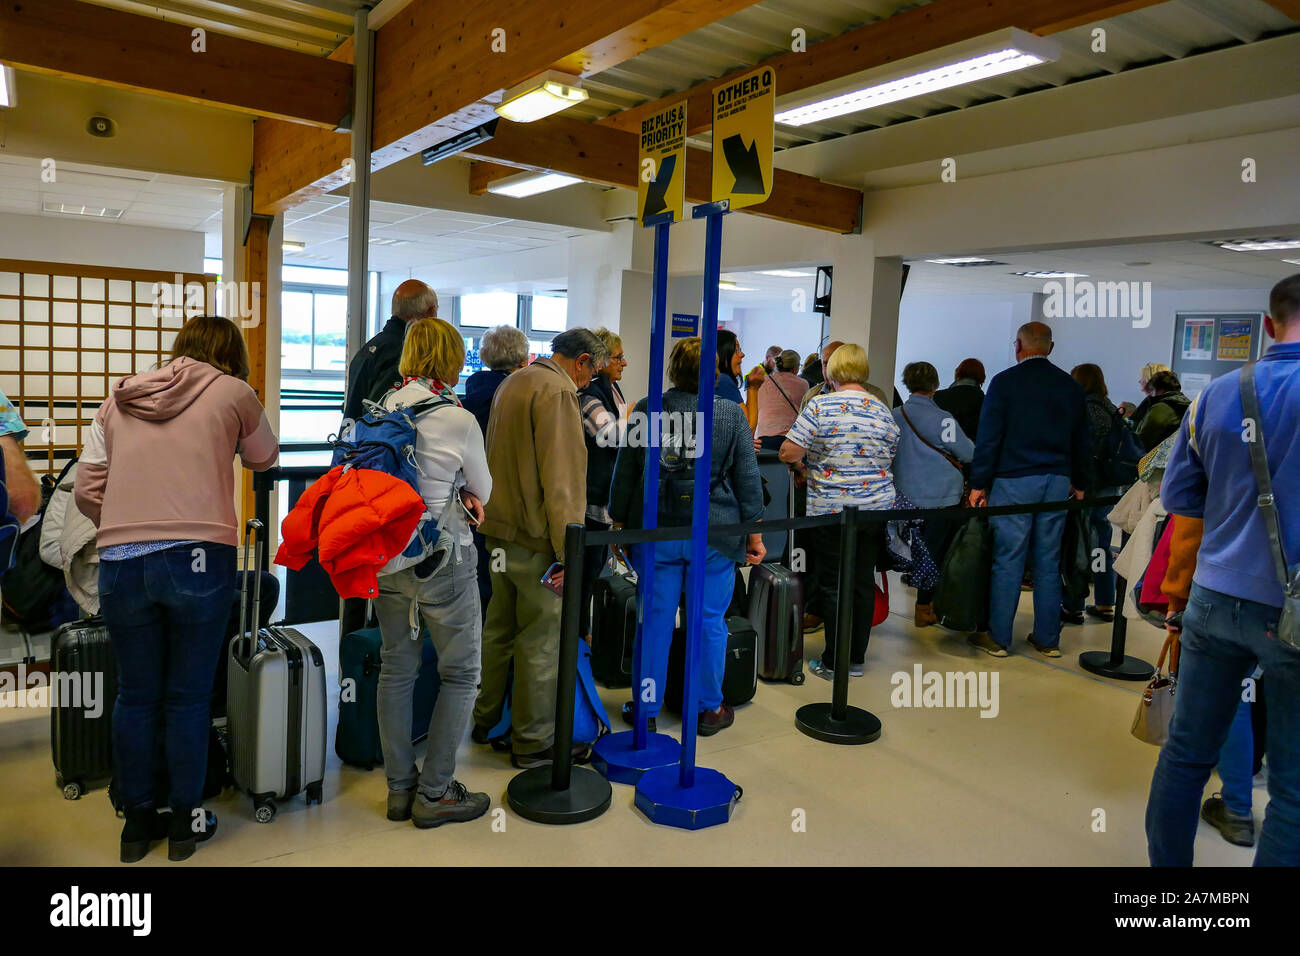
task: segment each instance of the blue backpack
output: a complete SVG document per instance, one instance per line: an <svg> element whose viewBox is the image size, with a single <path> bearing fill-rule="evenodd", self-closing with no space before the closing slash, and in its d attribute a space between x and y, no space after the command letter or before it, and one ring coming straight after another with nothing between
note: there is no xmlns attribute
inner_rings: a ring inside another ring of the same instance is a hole
<svg viewBox="0 0 1300 956"><path fill-rule="evenodd" d="M598 694L591 667L591 649L584 641L579 641L578 678L575 695L575 706L573 736L574 743L593 744L610 731L609 717ZM489 732L488 741L494 750L502 751L511 750L513 663L510 686L507 692L501 719Z"/></svg>

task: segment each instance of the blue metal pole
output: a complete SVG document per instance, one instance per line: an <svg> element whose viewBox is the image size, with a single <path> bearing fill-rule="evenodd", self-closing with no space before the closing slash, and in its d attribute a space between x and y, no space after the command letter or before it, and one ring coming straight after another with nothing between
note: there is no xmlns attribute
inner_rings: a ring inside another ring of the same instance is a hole
<svg viewBox="0 0 1300 956"><path fill-rule="evenodd" d="M652 323L650 339L649 376L647 403L647 444L643 488L642 527L646 529L658 528L659 440L658 423L662 413L664 352L666 345L666 309L670 228L672 223L668 221L655 225L652 295ZM633 749L644 750L647 745L648 730L644 713L643 684L647 676L644 670L644 641L645 625L653 599L655 552L655 542L651 541L639 546L639 576L637 622L633 653ZM662 702L663 689L656 687L654 693L656 701Z"/></svg>
<svg viewBox="0 0 1300 956"><path fill-rule="evenodd" d="M699 456L695 462L692 519L692 547L689 573L682 725L682 751L679 780L682 789L694 786L698 695L695 678L698 672L702 630L702 615L705 580L713 435L713 410L717 361L717 328L719 301L720 262L724 208L717 208L706 215L706 236L698 406L698 432L695 446Z"/></svg>

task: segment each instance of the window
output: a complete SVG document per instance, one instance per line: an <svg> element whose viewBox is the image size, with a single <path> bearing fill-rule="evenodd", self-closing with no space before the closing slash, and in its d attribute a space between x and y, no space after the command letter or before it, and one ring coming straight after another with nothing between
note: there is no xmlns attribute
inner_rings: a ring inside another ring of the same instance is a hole
<svg viewBox="0 0 1300 956"><path fill-rule="evenodd" d="M503 324L517 327L519 322L519 297L516 293L498 292L465 294L459 297L458 320L461 327L487 328Z"/></svg>
<svg viewBox="0 0 1300 956"><path fill-rule="evenodd" d="M532 332L549 332L558 333L566 330L567 312L567 295L547 294L536 294L531 297L530 328Z"/></svg>
<svg viewBox="0 0 1300 956"><path fill-rule="evenodd" d="M346 324L347 296L341 292L294 289L286 289L282 296L281 327L281 367L288 373L333 373L341 378L346 366Z"/></svg>

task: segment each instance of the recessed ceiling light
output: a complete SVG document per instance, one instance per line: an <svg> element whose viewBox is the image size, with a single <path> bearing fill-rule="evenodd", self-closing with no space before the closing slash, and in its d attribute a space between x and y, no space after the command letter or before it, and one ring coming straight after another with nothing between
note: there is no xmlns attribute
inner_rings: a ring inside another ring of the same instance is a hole
<svg viewBox="0 0 1300 956"><path fill-rule="evenodd" d="M515 86L505 93L500 104L494 108L497 114L511 121L525 123L540 119L585 101L588 97L587 91L581 88L579 77L557 71L551 70Z"/></svg>
<svg viewBox="0 0 1300 956"><path fill-rule="evenodd" d="M1300 239L1268 238L1266 239L1215 240L1209 244L1229 251L1248 252L1300 249Z"/></svg>
<svg viewBox="0 0 1300 956"><path fill-rule="evenodd" d="M70 204L45 200L41 206L44 212L112 219L120 219L124 213L124 209Z"/></svg>
<svg viewBox="0 0 1300 956"><path fill-rule="evenodd" d="M816 273L796 270L761 270L756 274L771 276L789 278L797 278L814 277Z"/></svg>
<svg viewBox="0 0 1300 956"><path fill-rule="evenodd" d="M1014 275L1031 278L1040 279L1077 278L1087 277L1089 274L1083 274L1070 272L1048 271L1024 271L1022 272L1013 272Z"/></svg>
<svg viewBox="0 0 1300 956"><path fill-rule="evenodd" d="M754 287L744 287L739 285L735 282L730 280L721 280L719 283L719 289L723 291L734 292L742 292L757 291Z"/></svg>
<svg viewBox="0 0 1300 956"><path fill-rule="evenodd" d="M291 254L303 251L306 247L306 243L301 241L284 240L282 243L282 251Z"/></svg>
<svg viewBox="0 0 1300 956"><path fill-rule="evenodd" d="M1283 259L1282 261L1289 264L1293 264L1300 265L1300 259Z"/></svg>
<svg viewBox="0 0 1300 956"><path fill-rule="evenodd" d="M391 247L406 244L411 240L379 237L371 237L369 240L370 244Z"/></svg>
<svg viewBox="0 0 1300 956"><path fill-rule="evenodd" d="M996 265L1006 265L1007 263L980 257L971 256L967 257L956 257L933 259L927 259L926 262L935 264L939 264L962 267Z"/></svg>
<svg viewBox="0 0 1300 956"><path fill-rule="evenodd" d="M578 178L556 173L535 173L520 177L514 177L494 183L487 188L490 193L515 198L522 198L565 187L583 181Z"/></svg>

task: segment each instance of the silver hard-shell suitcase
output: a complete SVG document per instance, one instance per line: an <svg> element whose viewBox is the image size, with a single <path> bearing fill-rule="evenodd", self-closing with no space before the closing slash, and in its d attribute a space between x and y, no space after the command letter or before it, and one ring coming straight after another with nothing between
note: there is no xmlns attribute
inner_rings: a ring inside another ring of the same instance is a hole
<svg viewBox="0 0 1300 956"><path fill-rule="evenodd" d="M276 812L275 800L289 798L304 790L307 802L321 803L326 751L327 723L324 657L314 643L293 628L273 626L257 630L255 616L251 632L247 626L247 578L254 578L254 606L260 599L261 548L255 547L258 574L244 576L245 586L241 593L239 635L231 642L228 664L228 727L232 773L237 786L253 798L256 820L269 823ZM245 565L263 524L251 518L245 532Z"/></svg>

